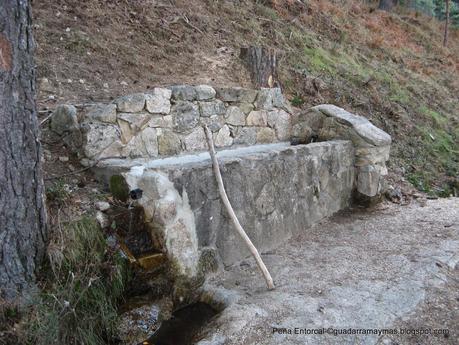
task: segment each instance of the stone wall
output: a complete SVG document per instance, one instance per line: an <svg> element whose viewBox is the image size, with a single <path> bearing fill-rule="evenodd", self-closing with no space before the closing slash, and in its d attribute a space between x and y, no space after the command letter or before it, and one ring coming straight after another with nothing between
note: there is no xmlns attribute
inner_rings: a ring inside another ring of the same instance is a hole
<svg viewBox="0 0 459 345"><path fill-rule="evenodd" d="M305 232L310 226L340 210L349 206L354 185L354 149L350 141L330 141L294 146L282 143L220 151L217 155L228 196L241 223L257 248L262 252L273 249L291 237ZM214 248L224 265L230 265L244 259L249 253L244 243L235 231L219 196L209 154L202 154L197 156L165 159L134 166L124 175L130 189L141 188L145 195L139 200L151 225L164 239L165 246L170 258L176 262L181 274L192 276L196 273L200 255L204 248ZM105 165L104 170L129 169L127 164L112 162Z"/></svg>
<svg viewBox="0 0 459 345"><path fill-rule="evenodd" d="M241 223L260 251L270 250L290 237L304 231L313 224L350 204L351 197L356 195L365 202L376 200L382 193L391 143L390 136L361 116L352 114L334 105L319 105L305 111L294 113L279 89L214 88L206 85L190 86L184 85L153 89L150 93L133 94L116 99L113 103L96 105L83 114L78 114L73 106L60 106L51 119L51 129L59 133L71 132L69 144L81 153L82 160L96 161L97 165L93 168L100 177L108 180L112 175L122 174L131 189L141 188L144 196L138 201L142 206L155 237L159 234L164 240L164 247L182 275L193 276L197 274L201 254L207 247L216 252L226 266L247 257L248 251L236 234L220 201L202 126L207 125L213 133L223 177L229 198Z"/></svg>
<svg viewBox="0 0 459 345"><path fill-rule="evenodd" d="M342 139L352 141L355 148L356 188L356 197L361 202L367 203L378 199L384 188L384 177L387 173L386 162L389 158L391 139L390 135L375 126L363 116L356 115L336 106L328 104L316 106L300 114L298 122L311 127L313 133L317 136L318 140L325 140Z"/></svg>
<svg viewBox="0 0 459 345"><path fill-rule="evenodd" d="M82 117L81 127L83 136L82 154L86 159L95 160L108 157L151 158L177 155L182 153L203 151L207 149L203 126L207 125L213 133L216 148L277 142L290 140L291 130L291 109L278 88L254 90L241 88L216 88L206 85L191 86L180 85L167 88L154 88L151 92L134 94L121 97L109 104L98 104L89 109Z"/></svg>

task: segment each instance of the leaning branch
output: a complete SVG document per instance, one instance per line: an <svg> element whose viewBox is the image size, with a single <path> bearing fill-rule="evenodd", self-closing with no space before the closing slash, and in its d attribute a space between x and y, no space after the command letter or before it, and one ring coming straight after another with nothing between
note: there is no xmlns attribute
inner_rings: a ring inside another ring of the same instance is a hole
<svg viewBox="0 0 459 345"><path fill-rule="evenodd" d="M211 132L207 126L204 126L207 142L209 148L209 152L212 160L213 169L217 182L220 195L224 205L228 212L235 228L238 233L244 241L255 259L258 266L261 270L269 290L273 290L275 287L273 280L270 274L260 256L256 248L240 224L234 211L227 196L220 171L218 162L216 156Z"/></svg>

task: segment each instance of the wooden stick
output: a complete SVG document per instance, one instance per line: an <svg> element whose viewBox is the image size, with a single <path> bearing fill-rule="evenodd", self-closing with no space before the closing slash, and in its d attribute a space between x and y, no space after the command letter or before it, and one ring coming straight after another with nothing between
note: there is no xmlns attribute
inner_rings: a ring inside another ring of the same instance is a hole
<svg viewBox="0 0 459 345"><path fill-rule="evenodd" d="M207 142L209 148L209 152L212 160L213 168L214 173L217 181L219 192L224 205L228 212L235 228L238 233L244 241L255 259L257 264L261 271L263 275L269 290L273 290L275 287L273 280L270 274L260 256L256 248L240 224L236 215L227 196L220 171L218 162L216 157L214 145L211 132L205 124L203 127L205 131Z"/></svg>

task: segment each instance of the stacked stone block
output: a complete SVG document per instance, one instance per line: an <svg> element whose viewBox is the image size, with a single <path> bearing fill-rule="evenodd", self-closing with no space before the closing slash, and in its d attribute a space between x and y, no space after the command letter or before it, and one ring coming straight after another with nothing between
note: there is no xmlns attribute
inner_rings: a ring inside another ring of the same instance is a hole
<svg viewBox="0 0 459 345"><path fill-rule="evenodd" d="M171 156L183 153L205 151L207 149L203 125L207 125L213 133L216 148L227 148L232 146L270 143L290 140L292 110L278 88L255 90L240 88L214 88L207 85L190 86L186 85L178 85L167 88L155 88L149 93L139 93L120 97L110 104L100 104L89 109L81 125L83 136L83 153L85 158L93 160L110 157L117 158L150 158Z"/></svg>
<svg viewBox="0 0 459 345"><path fill-rule="evenodd" d="M304 123L310 126L317 135L319 140L343 139L352 141L355 148L356 185L357 197L365 201L372 201L380 195L384 187L384 177L387 173L386 163L389 158L391 139L390 135L375 126L365 118L361 116L352 114L341 108L334 105L326 104L316 106L300 116L300 123Z"/></svg>

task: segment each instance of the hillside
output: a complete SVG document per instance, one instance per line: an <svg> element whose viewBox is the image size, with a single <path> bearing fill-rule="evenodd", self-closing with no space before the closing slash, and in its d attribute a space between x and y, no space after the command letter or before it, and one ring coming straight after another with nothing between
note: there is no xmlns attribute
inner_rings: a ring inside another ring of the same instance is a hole
<svg viewBox="0 0 459 345"><path fill-rule="evenodd" d="M410 181L419 189L433 195L445 196L459 192L459 32L452 28L448 48L442 47L442 24L428 17L398 9L393 13L382 12L356 1L323 1L273 0L269 1L155 0L84 0L77 5L69 0L34 2L34 29L38 47L36 56L38 67L40 107L52 109L58 103L82 104L111 99L117 96L156 86L180 83L249 86L251 81L238 56L240 46L261 45L277 49L280 55L280 78L286 93L295 107L305 108L322 103L332 103L365 116L393 136L394 142L390 164L393 182Z"/></svg>

